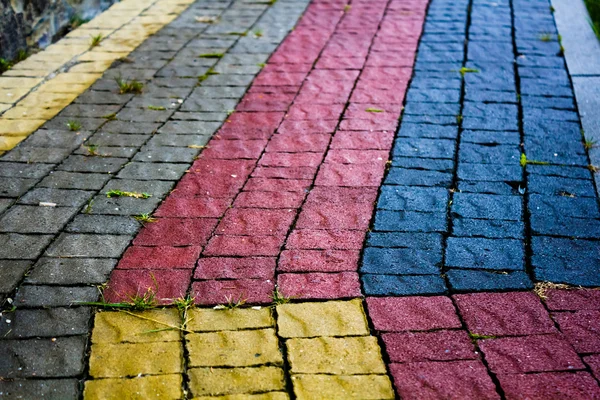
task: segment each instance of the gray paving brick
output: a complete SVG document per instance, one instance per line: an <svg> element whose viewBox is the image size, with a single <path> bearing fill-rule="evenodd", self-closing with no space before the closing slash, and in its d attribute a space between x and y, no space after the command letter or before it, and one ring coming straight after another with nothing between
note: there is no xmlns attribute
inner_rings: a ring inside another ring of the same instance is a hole
<svg viewBox="0 0 600 400"><path fill-rule="evenodd" d="M120 169L128 160L124 158L98 157L91 156L71 155L62 163L57 168L57 170L76 172L110 173L114 173L120 170Z"/></svg>
<svg viewBox="0 0 600 400"><path fill-rule="evenodd" d="M45 130L39 129L22 142L21 146L31 148L62 148L72 150L83 144L86 139L93 133L89 131L80 131L76 132L55 130Z"/></svg>
<svg viewBox="0 0 600 400"><path fill-rule="evenodd" d="M54 236L48 235L25 235L14 233L6 233L4 234L0 234L0 243L4 244L0 248L0 259L36 259L50 242Z"/></svg>
<svg viewBox="0 0 600 400"><path fill-rule="evenodd" d="M172 189L174 185L172 182L164 181L146 181L126 179L111 179L101 191L104 194L111 190L117 190L151 194L153 198L160 198L166 196Z"/></svg>
<svg viewBox="0 0 600 400"><path fill-rule="evenodd" d="M38 179L30 179L12 178L0 177L0 196L7 197L19 197L25 193L37 183Z"/></svg>
<svg viewBox="0 0 600 400"><path fill-rule="evenodd" d="M133 159L133 161L144 162L192 163L195 158L201 150L192 148L176 148L163 146L155 147L148 146L141 149L139 153L137 153Z"/></svg>
<svg viewBox="0 0 600 400"><path fill-rule="evenodd" d="M79 233L115 234L118 235L124 234L129 235L135 235L141 226L141 224L133 218L120 216L100 215L81 214L76 216L74 220L65 228L65 232Z"/></svg>
<svg viewBox="0 0 600 400"><path fill-rule="evenodd" d="M2 278L0 281L0 293L10 293L18 284L22 280L25 273L32 265L32 261L20 260L0 260L0 275Z"/></svg>
<svg viewBox="0 0 600 400"><path fill-rule="evenodd" d="M78 234L62 233L56 240L44 255L52 257L70 257L93 258L119 258L131 240L131 236L123 235L106 235Z"/></svg>
<svg viewBox="0 0 600 400"><path fill-rule="evenodd" d="M31 272L26 278L26 282L32 284L66 285L89 284L101 284L107 281L109 275L118 261L114 259L99 259L79 258L75 259L63 258L52 258L42 257L37 262Z"/></svg>
<svg viewBox="0 0 600 400"><path fill-rule="evenodd" d="M67 148L50 148L28 147L19 146L2 156L2 161L9 161L31 163L42 163L55 164L61 162L64 158L68 156L71 150Z"/></svg>
<svg viewBox="0 0 600 400"><path fill-rule="evenodd" d="M41 202L50 203L54 203L58 206L69 207L80 207L88 202L88 200L93 196L93 191L73 190L45 188L34 188L19 199L19 204L24 204L37 205Z"/></svg>
<svg viewBox="0 0 600 400"><path fill-rule="evenodd" d="M83 360L86 340L84 336L62 337L54 341L47 339L15 340L0 340L0 376L11 378L35 377L39 378L54 377L69 377L81 374L84 368Z"/></svg>
<svg viewBox="0 0 600 400"><path fill-rule="evenodd" d="M76 379L36 379L32 380L24 380L0 381L0 395L10 399L24 399L43 398L49 400L75 400L79 399L79 381Z"/></svg>
<svg viewBox="0 0 600 400"><path fill-rule="evenodd" d="M83 173L79 173L63 171L55 171L42 180L39 184L40 187L44 187L60 189L98 190L102 188L110 178L110 176L106 174Z"/></svg>
<svg viewBox="0 0 600 400"><path fill-rule="evenodd" d="M5 214L0 219L0 232L33 233L58 233L63 227L77 211L77 208L56 207L24 206L18 205L13 207Z"/></svg>
<svg viewBox="0 0 600 400"><path fill-rule="evenodd" d="M75 308L20 309L7 316L0 317L0 336L4 339L11 339L34 338L80 335L86 335L89 328L90 320L92 313L90 307L79 307ZM6 319L10 319L10 323L7 323Z"/></svg>
<svg viewBox="0 0 600 400"><path fill-rule="evenodd" d="M22 285L18 290L14 300L14 304L17 308L26 307L65 307L78 304L84 302L92 302L97 301L99 294L97 287L86 286L74 287L26 285Z"/></svg>
<svg viewBox="0 0 600 400"><path fill-rule="evenodd" d="M126 179L149 180L179 180L181 177L189 167L187 164L161 163L141 163L133 162L128 164L118 173L117 177Z"/></svg>
<svg viewBox="0 0 600 400"><path fill-rule="evenodd" d="M0 165L0 176L4 177L13 178L25 178L38 179L43 177L49 173L54 166L50 164L44 164L38 163L32 164L24 163L2 162Z"/></svg>

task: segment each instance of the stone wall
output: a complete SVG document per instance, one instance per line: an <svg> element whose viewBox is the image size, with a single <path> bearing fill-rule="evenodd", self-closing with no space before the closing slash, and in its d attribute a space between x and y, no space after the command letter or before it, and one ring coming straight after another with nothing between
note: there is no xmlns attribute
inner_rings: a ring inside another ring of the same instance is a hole
<svg viewBox="0 0 600 400"><path fill-rule="evenodd" d="M18 50L38 47L42 48L50 44L67 31L74 17L86 20L94 17L117 0L0 0L0 58L13 59L17 54Z"/></svg>

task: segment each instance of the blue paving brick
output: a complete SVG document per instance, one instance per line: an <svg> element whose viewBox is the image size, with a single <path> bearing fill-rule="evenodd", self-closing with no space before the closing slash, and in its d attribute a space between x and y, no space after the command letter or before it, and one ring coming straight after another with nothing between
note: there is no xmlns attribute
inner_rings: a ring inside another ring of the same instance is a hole
<svg viewBox="0 0 600 400"><path fill-rule="evenodd" d="M381 210L376 213L374 226L376 231L403 232L445 232L447 228L447 222L445 213L424 213L408 211L391 211Z"/></svg>
<svg viewBox="0 0 600 400"><path fill-rule="evenodd" d="M485 90L475 88L471 89L467 84L465 91L465 100L469 101L482 102L516 103L516 92L503 91Z"/></svg>
<svg viewBox="0 0 600 400"><path fill-rule="evenodd" d="M455 117L460 111L460 104L456 103L428 103L410 102L412 103L407 103L404 109L404 117L407 115L443 115ZM405 128L405 125L410 125L403 122L401 129ZM460 87L460 80L459 83L459 89Z"/></svg>
<svg viewBox="0 0 600 400"><path fill-rule="evenodd" d="M522 241L511 239L466 238L451 237L447 239L446 258L445 263L449 267L499 270L524 270L524 246Z"/></svg>
<svg viewBox="0 0 600 400"><path fill-rule="evenodd" d="M458 135L458 126L450 126L429 124L413 123L403 120L397 136L400 137L423 138L442 139L455 139ZM453 122L456 122L455 113L453 117ZM401 138L396 140L402 140Z"/></svg>
<svg viewBox="0 0 600 400"><path fill-rule="evenodd" d="M516 120L518 116L518 107L514 104L482 103L465 102L462 113L463 117L500 118Z"/></svg>
<svg viewBox="0 0 600 400"><path fill-rule="evenodd" d="M518 146L500 145L491 146L474 144L472 143L461 143L459 153L459 162L472 163L497 164L519 165L520 155L520 150Z"/></svg>
<svg viewBox="0 0 600 400"><path fill-rule="evenodd" d="M453 236L462 237L474 237L497 238L503 238L522 239L524 236L524 223L520 221L494 220L471 219L465 218L455 218L453 221Z"/></svg>
<svg viewBox="0 0 600 400"><path fill-rule="evenodd" d="M438 275L385 275L367 274L362 276L362 281L366 295L383 296L402 296L432 294L442 294L446 293L446 288L444 280Z"/></svg>
<svg viewBox="0 0 600 400"><path fill-rule="evenodd" d="M579 122L579 115L575 111L571 110L563 110L547 109L533 108L523 107L524 119L525 121L529 121L536 122L549 120L564 121L568 121Z"/></svg>
<svg viewBox="0 0 600 400"><path fill-rule="evenodd" d="M439 265L442 260L442 251L434 252L430 250L423 250L407 248L366 248L363 257L363 263L360 272L365 273L377 274L400 275L431 274L438 274L440 271Z"/></svg>
<svg viewBox="0 0 600 400"><path fill-rule="evenodd" d="M552 176L587 180L591 179L591 173L587 168L583 167L567 166L545 165L540 165L528 164L526 167L527 172L530 174L537 175Z"/></svg>
<svg viewBox="0 0 600 400"><path fill-rule="evenodd" d="M404 115L402 119L403 123L404 122L419 124L426 124L449 125L457 125L457 120L456 116L438 115ZM431 137L430 135L426 137Z"/></svg>
<svg viewBox="0 0 600 400"><path fill-rule="evenodd" d="M458 168L458 177L460 180L479 181L493 182L500 181L522 181L522 169L520 165L492 164L480 164L464 163L460 162Z"/></svg>
<svg viewBox="0 0 600 400"><path fill-rule="evenodd" d="M425 186L428 187L434 186L449 187L452 181L452 174L444 172L399 168L391 168L384 182L387 185Z"/></svg>
<svg viewBox="0 0 600 400"><path fill-rule="evenodd" d="M435 159L423 158L401 157L393 157L392 167L399 167L420 170L447 172L452 172L454 163L453 160L447 159Z"/></svg>
<svg viewBox="0 0 600 400"><path fill-rule="evenodd" d="M465 130L461 134L461 141L466 143L489 144L499 144L518 145L520 142L520 134L516 131L494 132L487 131Z"/></svg>
<svg viewBox="0 0 600 400"><path fill-rule="evenodd" d="M596 193L591 180L574 179L552 176L546 176L530 174L528 178L528 192L555 196L559 195L571 197L573 196L580 197L595 197Z"/></svg>
<svg viewBox="0 0 600 400"><path fill-rule="evenodd" d="M596 219L589 219L575 218L563 216L557 216L541 215L536 213L531 215L530 222L531 226L531 230L533 234L571 237L576 238L600 238L600 220Z"/></svg>
<svg viewBox="0 0 600 400"><path fill-rule="evenodd" d="M502 273L497 273L488 271L472 270L451 269L447 274L452 291L466 292L500 290L528 290L533 288L533 284L527 274L522 271L514 271Z"/></svg>
<svg viewBox="0 0 600 400"><path fill-rule="evenodd" d="M553 139L536 136L534 137L525 137L524 141L528 159L556 164L585 166L589 163L582 142L572 141L565 141L558 139Z"/></svg>
<svg viewBox="0 0 600 400"><path fill-rule="evenodd" d="M460 90L462 85L462 81L447 72L433 74L431 73L417 72L417 73L411 82L411 87L422 89L449 89ZM426 105L430 107L439 107L460 108L460 103L429 103L411 102L406 105L413 105L411 104ZM455 115L457 112L450 115Z"/></svg>
<svg viewBox="0 0 600 400"><path fill-rule="evenodd" d="M521 102L522 106L526 109L538 108L544 111L550 108L555 109L575 110L575 106L574 102L572 98L565 98L551 97L535 96L521 95Z"/></svg>
<svg viewBox="0 0 600 400"><path fill-rule="evenodd" d="M593 198L573 198L561 196L547 196L531 194L528 201L529 212L533 214L548 215L558 217L593 218L600 218L600 214L597 201Z"/></svg>
<svg viewBox="0 0 600 400"><path fill-rule="evenodd" d="M455 148L455 142L451 140L420 139L406 138L399 138L395 141L393 153L394 158L398 156L405 157L434 158L453 159Z"/></svg>
<svg viewBox="0 0 600 400"><path fill-rule="evenodd" d="M518 122L516 118L512 119L501 118L485 117L465 117L462 123L462 127L465 129L481 130L498 131L506 131L510 130L517 131L518 129Z"/></svg>
<svg viewBox="0 0 600 400"><path fill-rule="evenodd" d="M600 286L600 258L598 241L577 240L562 238L540 237L532 237L532 265L534 269L536 280L587 286Z"/></svg>
<svg viewBox="0 0 600 400"><path fill-rule="evenodd" d="M378 209L411 211L432 212L445 212L448 204L448 191L442 188L427 188L399 186L382 186L380 195L377 206Z"/></svg>
<svg viewBox="0 0 600 400"><path fill-rule="evenodd" d="M490 219L519 221L522 219L522 209L523 199L519 196L508 196L481 194L464 193L455 193L451 209L452 214L456 217L461 218L467 218Z"/></svg>
<svg viewBox="0 0 600 400"><path fill-rule="evenodd" d="M401 247L438 251L442 251L442 235L435 233L415 233L393 232L369 232L367 240L367 245L371 247L394 248L403 248Z"/></svg>
<svg viewBox="0 0 600 400"><path fill-rule="evenodd" d="M494 182L487 182L483 181L479 182L467 181L458 181L458 189L460 192L471 193L496 194L499 195L514 195L518 194L518 188L522 185L518 182L508 182L504 181ZM515 188L514 186L518 186Z"/></svg>
<svg viewBox="0 0 600 400"><path fill-rule="evenodd" d="M459 103L461 94L460 90L450 89L442 90L444 89L409 89L406 95L407 102L423 102L446 103Z"/></svg>

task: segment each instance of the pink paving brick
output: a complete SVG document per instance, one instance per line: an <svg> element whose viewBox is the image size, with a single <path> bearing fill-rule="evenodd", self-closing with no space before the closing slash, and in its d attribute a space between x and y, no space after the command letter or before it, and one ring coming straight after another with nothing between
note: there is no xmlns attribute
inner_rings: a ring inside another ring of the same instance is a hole
<svg viewBox="0 0 600 400"><path fill-rule="evenodd" d="M208 305L225 304L229 302L236 302L240 301L245 303L260 304L269 303L272 301L272 297L274 290L274 283L272 280L258 279L240 279L236 280L220 280L198 281L192 283L192 291L196 304Z"/></svg>
<svg viewBox="0 0 600 400"><path fill-rule="evenodd" d="M284 240L278 236L236 236L218 235L212 237L205 249L203 255L209 256L277 256Z"/></svg>
<svg viewBox="0 0 600 400"><path fill-rule="evenodd" d="M360 69L364 66L365 58L363 57L357 57L341 58L329 56L321 56L318 61L315 68L320 69Z"/></svg>
<svg viewBox="0 0 600 400"><path fill-rule="evenodd" d="M234 206L238 208L245 207L249 208L288 209L299 208L306 194L302 192L267 192L253 191L251 192L241 192L237 197L235 201Z"/></svg>
<svg viewBox="0 0 600 400"><path fill-rule="evenodd" d="M382 335L386 350L391 362L401 362L399 363L426 361L451 361L458 360L479 359L474 346L466 332L461 330L438 330L440 331L409 333L387 333Z"/></svg>
<svg viewBox="0 0 600 400"><path fill-rule="evenodd" d="M454 296L461 314L471 333L483 335L506 336L552 333L556 332L553 322L537 296L530 292L511 292L509 293L482 293L458 295Z"/></svg>
<svg viewBox="0 0 600 400"><path fill-rule="evenodd" d="M551 334L549 335L534 335L522 337L513 337L479 340L478 345L484 354L489 367L492 372L497 374L562 371L584 369L585 367L567 340L559 334Z"/></svg>
<svg viewBox="0 0 600 400"><path fill-rule="evenodd" d="M286 234L290 227L295 217L295 210L262 209L242 208L233 208L228 210L224 217L219 224L216 231L217 234L234 235L274 235L281 236Z"/></svg>
<svg viewBox="0 0 600 400"><path fill-rule="evenodd" d="M167 246L151 247L131 246L125 252L117 267L119 269L193 269L202 248L198 246L180 247L171 247Z"/></svg>
<svg viewBox="0 0 600 400"><path fill-rule="evenodd" d="M300 85L306 76L306 73L298 72L278 72L262 71L254 81L252 85L261 86L277 86Z"/></svg>
<svg viewBox="0 0 600 400"><path fill-rule="evenodd" d="M390 364L390 370L400 397L405 400L472 399L477 400L500 399L495 387L484 366L480 361L453 361L451 362L425 362L402 364Z"/></svg>
<svg viewBox="0 0 600 400"><path fill-rule="evenodd" d="M293 136L291 135L275 135L271 140L266 149L267 152L288 152L292 153L311 152L321 153L325 151L329 143L331 136L327 134L318 134L309 134Z"/></svg>
<svg viewBox="0 0 600 400"><path fill-rule="evenodd" d="M295 274L287 273L279 275L277 281L278 288L285 296L300 299L335 299L342 298L361 297L359 278L357 273L347 272L341 272L332 274L322 273L317 273Z"/></svg>
<svg viewBox="0 0 600 400"><path fill-rule="evenodd" d="M311 180L301 179L288 179L266 178L250 178L244 187L244 190L249 191L277 192L288 191L305 192L310 186L312 182Z"/></svg>
<svg viewBox="0 0 600 400"><path fill-rule="evenodd" d="M274 178L285 179L297 179L312 180L316 174L318 168L314 167L265 167L259 166L253 171L252 177Z"/></svg>
<svg viewBox="0 0 600 400"><path fill-rule="evenodd" d="M558 323L560 331L562 332L578 353L600 353L600 311L591 310L589 311L566 312L554 313L552 315L554 320Z"/></svg>
<svg viewBox="0 0 600 400"><path fill-rule="evenodd" d="M200 218L196 219L188 218L160 218L155 222L146 224L138 234L133 242L135 245L150 246L179 246L196 245L201 246L205 245L216 225L218 220L213 218Z"/></svg>
<svg viewBox="0 0 600 400"><path fill-rule="evenodd" d="M334 136L331 143L331 149L363 149L388 150L391 148L394 136L393 132L369 132L347 131L338 131Z"/></svg>
<svg viewBox="0 0 600 400"><path fill-rule="evenodd" d="M108 283L108 288L104 293L106 301L111 302L131 301L134 296L144 296L149 290L155 294L156 301L162 304L170 304L176 299L185 296L190 283L191 275L191 270L176 269L162 270L145 269L135 270L117 270L112 271L111 277Z"/></svg>
<svg viewBox="0 0 600 400"><path fill-rule="evenodd" d="M344 105L341 104L324 107L319 105L301 104L295 104L290 109L286 116L286 120L335 120L340 118L344 109Z"/></svg>
<svg viewBox="0 0 600 400"><path fill-rule="evenodd" d="M278 153L273 152L269 153L266 153L260 158L259 165L275 167L318 167L323 160L323 155L319 153Z"/></svg>
<svg viewBox="0 0 600 400"><path fill-rule="evenodd" d="M397 104L377 104L373 103L369 104L361 103L350 103L348 106L344 114L344 118L349 119L368 119L377 121L390 120L397 122L402 110L402 106Z"/></svg>
<svg viewBox="0 0 600 400"><path fill-rule="evenodd" d="M346 205L356 203L368 203L372 206L376 199L377 195L377 188L355 188L333 187L314 187L311 191L307 199L307 204L312 204L317 205L323 203L343 204Z"/></svg>
<svg viewBox="0 0 600 400"><path fill-rule="evenodd" d="M560 399L581 400L600 399L600 388L596 382L588 372L577 372L573 373L563 372L556 373L522 374L499 375L498 378L507 400L547 400Z"/></svg>
<svg viewBox="0 0 600 400"><path fill-rule="evenodd" d="M286 250L281 253L278 265L278 270L282 272L327 272L358 271L359 251L355 250Z"/></svg>
<svg viewBox="0 0 600 400"><path fill-rule="evenodd" d="M376 330L392 332L413 331L424 331L438 329L447 329L462 328L461 323L456 313L453 303L449 298L441 296L429 297L417 297L409 297L367 298L367 303L369 314Z"/></svg>
<svg viewBox="0 0 600 400"><path fill-rule="evenodd" d="M591 310L600 310L600 290L580 289L574 290L552 289L546 292L547 299L545 301L547 307L551 310L562 311Z"/></svg>
<svg viewBox="0 0 600 400"><path fill-rule="evenodd" d="M276 258L262 257L245 257L241 258L223 257L207 257L199 259L194 275L194 279L242 279L246 278L267 279L273 279L275 274L276 262Z"/></svg>
<svg viewBox="0 0 600 400"><path fill-rule="evenodd" d="M344 119L340 124L340 129L351 131L377 131L375 130L384 131L393 131L396 129L398 122L397 120L387 120L353 119Z"/></svg>
<svg viewBox="0 0 600 400"><path fill-rule="evenodd" d="M247 93L236 108L239 111L287 111L295 96L295 93L278 93L274 94L258 93Z"/></svg>
<svg viewBox="0 0 600 400"><path fill-rule="evenodd" d="M600 380L600 354L596 354L594 355L588 356L583 358L583 360L590 368L593 374L597 380Z"/></svg>
<svg viewBox="0 0 600 400"><path fill-rule="evenodd" d="M310 134L329 134L333 133L339 120L335 119L333 120L307 120L301 121L285 120L278 129L278 135L287 136L302 136Z"/></svg>
<svg viewBox="0 0 600 400"><path fill-rule="evenodd" d="M291 249L330 249L357 250L361 249L365 238L366 232L361 230L339 230L295 229L289 236L286 244L286 248Z"/></svg>
<svg viewBox="0 0 600 400"><path fill-rule="evenodd" d="M161 217L182 217L189 218L212 217L221 217L230 204L230 200L223 198L199 197L180 198L176 197L168 197L161 205L154 214L154 216Z"/></svg>
<svg viewBox="0 0 600 400"><path fill-rule="evenodd" d="M374 187L379 187L383 178L383 174L385 169L385 164L379 162L367 164L324 164L319 171L315 184L319 186L337 186Z"/></svg>
<svg viewBox="0 0 600 400"><path fill-rule="evenodd" d="M284 117L284 113L280 112L255 112L251 113L243 112L235 112L228 117L224 125L225 127L229 125L235 125L246 128L253 128L272 127L274 128L278 126Z"/></svg>
<svg viewBox="0 0 600 400"><path fill-rule="evenodd" d="M367 203L341 204L329 203L321 203L320 205L313 203L307 203L303 208L296 224L296 229L327 229L342 230L346 229L363 230L368 229L372 211L374 205Z"/></svg>
<svg viewBox="0 0 600 400"><path fill-rule="evenodd" d="M386 164L390 152L386 150L360 150L338 149L331 149L328 153L325 159L326 163L348 164L377 163Z"/></svg>
<svg viewBox="0 0 600 400"><path fill-rule="evenodd" d="M258 159L267 144L267 140L212 140L205 150L201 153L204 160L213 159Z"/></svg>

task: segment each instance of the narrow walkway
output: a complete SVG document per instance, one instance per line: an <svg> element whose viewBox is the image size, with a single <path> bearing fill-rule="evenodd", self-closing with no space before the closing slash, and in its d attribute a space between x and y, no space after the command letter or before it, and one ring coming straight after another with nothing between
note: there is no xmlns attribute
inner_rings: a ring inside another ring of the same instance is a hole
<svg viewBox="0 0 600 400"><path fill-rule="evenodd" d="M600 398L600 290L600 217L596 187L549 1L421 0L280 0L272 2L198 0L131 52L67 106L0 159L0 315L0 398L113 399L587 399ZM122 88L114 80L140 81L140 88Z"/></svg>

